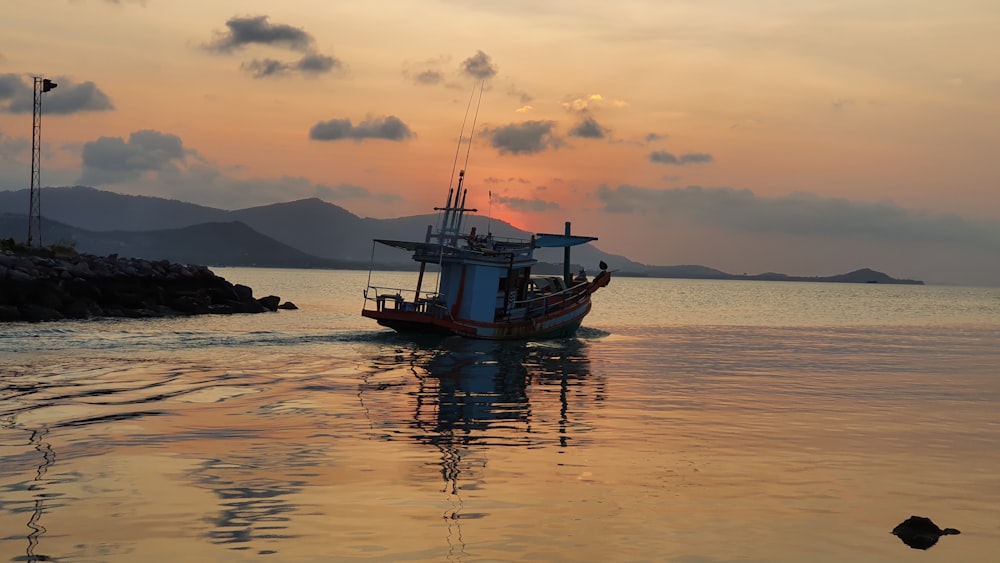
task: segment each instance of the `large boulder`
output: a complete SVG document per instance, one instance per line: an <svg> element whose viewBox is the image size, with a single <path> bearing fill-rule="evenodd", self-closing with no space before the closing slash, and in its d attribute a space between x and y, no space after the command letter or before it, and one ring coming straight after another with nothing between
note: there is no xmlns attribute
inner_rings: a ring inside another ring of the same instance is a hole
<svg viewBox="0 0 1000 563"><path fill-rule="evenodd" d="M272 295L268 295L270 296L263 297L257 300L260 304L270 311L277 311L278 307L280 303L280 297Z"/></svg>

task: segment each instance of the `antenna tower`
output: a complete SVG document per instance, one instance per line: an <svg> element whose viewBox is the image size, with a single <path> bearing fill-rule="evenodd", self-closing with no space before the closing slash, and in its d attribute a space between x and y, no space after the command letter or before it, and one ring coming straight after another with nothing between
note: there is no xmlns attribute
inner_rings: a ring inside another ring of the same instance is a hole
<svg viewBox="0 0 1000 563"><path fill-rule="evenodd" d="M57 84L48 79L40 77L34 77L33 98L33 122L31 172L31 181L30 186L27 246L31 248L32 244L36 239L39 248L41 245L40 177L40 167L41 155L40 151L41 137L41 106L42 94L54 89Z"/></svg>

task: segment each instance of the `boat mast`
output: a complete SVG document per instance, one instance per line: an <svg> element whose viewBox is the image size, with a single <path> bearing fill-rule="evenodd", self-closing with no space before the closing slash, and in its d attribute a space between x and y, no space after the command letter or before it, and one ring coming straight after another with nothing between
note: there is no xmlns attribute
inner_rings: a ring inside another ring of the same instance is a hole
<svg viewBox="0 0 1000 563"><path fill-rule="evenodd" d="M470 132L465 160L465 166L459 171L457 188L453 188L449 185L448 199L444 208L434 208L438 211L443 211L441 222L437 235L439 246L439 264L437 284L437 292L440 292L441 270L445 245L457 247L465 211L478 212L478 209L469 209L465 207L468 190L463 188L465 173L471 153L471 147L485 84L485 78L479 85L479 97ZM457 167L466 126L476 88L474 84L470 97L458 140L454 162L450 181L454 181L454 172ZM423 270L423 264L421 270L421 279Z"/></svg>
<svg viewBox="0 0 1000 563"><path fill-rule="evenodd" d="M571 251L569 245L564 247L564 281L567 288L572 286L572 280L570 272ZM567 221L565 224L565 235L567 238L571 236L571 223Z"/></svg>
<svg viewBox="0 0 1000 563"><path fill-rule="evenodd" d="M464 213L466 210L465 205L468 189L466 188L463 192L462 196L461 207L457 210L458 212L455 228L456 231L460 231L462 221L464 217Z"/></svg>

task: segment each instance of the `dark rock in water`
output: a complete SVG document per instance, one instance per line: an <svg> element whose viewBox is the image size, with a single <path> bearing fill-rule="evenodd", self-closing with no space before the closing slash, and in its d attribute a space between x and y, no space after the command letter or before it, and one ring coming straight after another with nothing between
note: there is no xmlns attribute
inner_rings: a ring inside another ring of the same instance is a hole
<svg viewBox="0 0 1000 563"><path fill-rule="evenodd" d="M896 536L907 545L915 549L925 550L936 544L940 536L961 534L959 530L952 528L941 529L928 518L917 516L912 516L895 527L891 533Z"/></svg>
<svg viewBox="0 0 1000 563"><path fill-rule="evenodd" d="M288 310L297 310L298 308L293 302L287 301L278 306L279 309Z"/></svg>
<svg viewBox="0 0 1000 563"><path fill-rule="evenodd" d="M36 305L31 303L27 303L20 306L19 309L22 319L31 322L35 322L60 320L65 318L58 310L40 305Z"/></svg>
<svg viewBox="0 0 1000 563"><path fill-rule="evenodd" d="M270 296L263 297L257 300L262 306L271 311L277 311L280 301L280 297L272 295L268 295Z"/></svg>
<svg viewBox="0 0 1000 563"><path fill-rule="evenodd" d="M253 291L250 287L240 284L234 284L233 289L237 295L237 299L241 301L245 301L253 299Z"/></svg>
<svg viewBox="0 0 1000 563"><path fill-rule="evenodd" d="M8 322L21 320L21 314L17 306L10 305L0 305L0 322Z"/></svg>
<svg viewBox="0 0 1000 563"><path fill-rule="evenodd" d="M6 251L0 252L0 322L35 322L66 319L86 319L104 317L124 317L133 318L209 314L256 313L277 310L281 299L276 295L254 300L252 288L239 284L233 285L204 266L175 264L165 260L151 261L114 255L103 257L87 255L58 256L42 250L23 255Z"/></svg>

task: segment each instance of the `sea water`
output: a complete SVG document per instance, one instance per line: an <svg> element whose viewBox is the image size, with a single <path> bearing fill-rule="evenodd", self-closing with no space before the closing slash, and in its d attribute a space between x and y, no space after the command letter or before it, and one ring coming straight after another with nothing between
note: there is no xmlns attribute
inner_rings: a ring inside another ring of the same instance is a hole
<svg viewBox="0 0 1000 563"><path fill-rule="evenodd" d="M997 561L1000 542L1000 288L616 278L594 296L594 309L575 338L538 342L494 342L398 336L359 316L367 272L217 269L228 280L295 302L301 309L270 314L0 325L0 561L665 561L695 563L731 561ZM912 514L961 530L924 552L911 549L888 532ZM385 273L379 285L410 286L413 273Z"/></svg>

